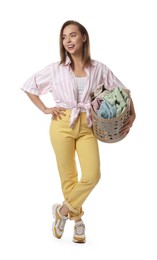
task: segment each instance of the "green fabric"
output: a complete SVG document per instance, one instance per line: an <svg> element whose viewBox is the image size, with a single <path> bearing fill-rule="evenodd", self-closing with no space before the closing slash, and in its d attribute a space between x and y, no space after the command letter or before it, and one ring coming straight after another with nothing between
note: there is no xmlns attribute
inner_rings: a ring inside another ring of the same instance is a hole
<svg viewBox="0 0 157 260"><path fill-rule="evenodd" d="M113 104L116 108L117 112L117 116L121 114L129 104L129 96L122 88L116 87L116 88L109 92L110 93L105 93L105 92L104 90L104 95L101 95L101 99L102 98L107 101L113 106Z"/></svg>

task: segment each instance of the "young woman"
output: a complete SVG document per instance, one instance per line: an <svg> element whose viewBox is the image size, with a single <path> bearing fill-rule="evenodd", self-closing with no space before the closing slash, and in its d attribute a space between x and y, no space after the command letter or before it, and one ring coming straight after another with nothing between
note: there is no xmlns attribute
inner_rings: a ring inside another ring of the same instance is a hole
<svg viewBox="0 0 157 260"><path fill-rule="evenodd" d="M92 124L90 106L90 94L95 90L98 85L103 83L106 89L110 90L118 86L125 88L124 86L106 65L91 59L90 54L90 49L89 36L85 27L76 21L68 21L63 24L60 33L60 61L49 65L42 70L35 74L26 82L22 88L34 104L44 113L52 115L50 130L50 136L58 167L64 199L63 204L53 204L53 215L54 219L53 228L53 233L56 238L61 238L63 234L66 221L70 219L75 221L73 242L84 243L86 239L85 234L85 226L82 220L83 213L82 205L99 180L100 176L100 165L98 144L92 130ZM56 107L47 107L40 98L40 95L48 93L51 92L56 103ZM135 112L132 100L131 102L130 117L122 130L122 134L127 133L135 120ZM82 175L79 181L75 159L75 152L77 152L81 169Z"/></svg>

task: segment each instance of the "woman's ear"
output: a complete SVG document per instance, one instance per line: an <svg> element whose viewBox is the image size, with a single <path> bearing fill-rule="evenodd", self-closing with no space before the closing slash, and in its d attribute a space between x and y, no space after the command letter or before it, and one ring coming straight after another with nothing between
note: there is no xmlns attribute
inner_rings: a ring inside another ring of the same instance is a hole
<svg viewBox="0 0 157 260"><path fill-rule="evenodd" d="M83 36L83 42L86 42L87 38L85 33Z"/></svg>

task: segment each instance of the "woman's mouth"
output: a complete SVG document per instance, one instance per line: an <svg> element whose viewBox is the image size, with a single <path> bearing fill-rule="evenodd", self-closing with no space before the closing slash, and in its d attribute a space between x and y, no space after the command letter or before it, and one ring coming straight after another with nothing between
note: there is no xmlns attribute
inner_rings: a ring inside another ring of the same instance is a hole
<svg viewBox="0 0 157 260"><path fill-rule="evenodd" d="M75 46L74 44L68 44L67 46L68 50L72 50Z"/></svg>

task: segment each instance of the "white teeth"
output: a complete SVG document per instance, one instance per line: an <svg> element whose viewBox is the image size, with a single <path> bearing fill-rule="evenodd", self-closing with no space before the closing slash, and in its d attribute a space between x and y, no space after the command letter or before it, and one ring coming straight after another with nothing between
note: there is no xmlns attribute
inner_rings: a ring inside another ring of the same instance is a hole
<svg viewBox="0 0 157 260"><path fill-rule="evenodd" d="M74 45L69 45L66 47L70 48L74 47Z"/></svg>

